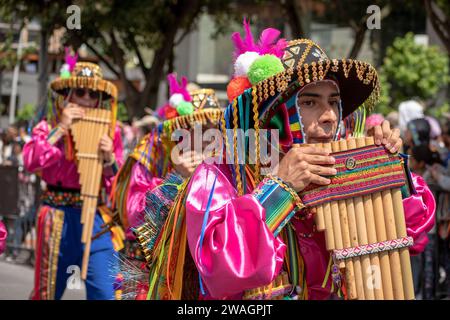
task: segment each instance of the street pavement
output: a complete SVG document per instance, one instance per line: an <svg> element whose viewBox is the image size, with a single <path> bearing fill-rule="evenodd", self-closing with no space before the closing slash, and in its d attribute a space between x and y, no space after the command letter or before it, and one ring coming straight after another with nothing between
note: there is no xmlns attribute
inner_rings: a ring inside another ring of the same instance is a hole
<svg viewBox="0 0 450 320"><path fill-rule="evenodd" d="M15 264L11 262L7 262L4 257L0 257L0 300L25 300L29 299L29 296L32 289L34 278L34 269L30 266L19 264ZM85 289L83 284L81 289L66 289L64 294L62 300L85 300Z"/></svg>

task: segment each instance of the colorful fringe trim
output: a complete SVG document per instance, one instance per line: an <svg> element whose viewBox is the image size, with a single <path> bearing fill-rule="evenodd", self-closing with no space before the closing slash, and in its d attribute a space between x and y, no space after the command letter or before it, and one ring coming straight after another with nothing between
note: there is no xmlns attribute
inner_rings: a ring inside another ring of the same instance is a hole
<svg viewBox="0 0 450 320"><path fill-rule="evenodd" d="M51 300L55 299L56 280L58 261L63 224L64 224L64 212L47 206L41 206L38 212L37 227L37 237L35 257L36 256L34 287L31 295L31 299L36 300Z"/></svg>
<svg viewBox="0 0 450 320"><path fill-rule="evenodd" d="M152 190L148 191L146 196L145 221L141 226L133 229L141 246L142 250L147 261L150 263L152 259L152 253L155 245L168 216L183 180L179 175L173 173L168 175L167 179L160 185Z"/></svg>
<svg viewBox="0 0 450 320"><path fill-rule="evenodd" d="M299 200L297 195L286 190L288 186L284 186L276 180L266 177L258 186L258 187L254 189L253 194L265 209L266 213L266 223L269 228L274 234L276 236L298 210L302 208L302 206L298 205Z"/></svg>

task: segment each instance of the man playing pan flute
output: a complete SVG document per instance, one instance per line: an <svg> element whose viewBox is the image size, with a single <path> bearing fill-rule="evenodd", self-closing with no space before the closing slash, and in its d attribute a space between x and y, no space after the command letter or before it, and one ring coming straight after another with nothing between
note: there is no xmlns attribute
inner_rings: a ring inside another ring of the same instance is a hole
<svg viewBox="0 0 450 320"><path fill-rule="evenodd" d="M232 36L235 46L235 74L227 89L230 102L221 121L225 147L224 155L214 164L203 163L197 167L186 188L182 188L169 211L166 222L153 246L148 297L154 299L174 299L190 297L205 299L265 299L269 298L328 299L342 294L339 269L335 267L326 248L323 232L316 232L313 211L305 205L298 194L312 184L325 187L336 172L332 166L336 161L329 153L313 146L293 148L294 145L324 143L339 139L341 121L361 130L361 115L373 108L379 94L377 71L369 63L353 60L330 60L318 45L307 39L289 41L277 40L280 32L274 29L264 29L258 42L254 41L248 24L244 22L246 34L243 40L237 32ZM416 195L404 200L409 235L416 239L432 227L434 213L434 199L421 177L415 177ZM281 161L271 173L262 178L263 155L259 137L268 133L261 129L278 129L280 142L270 150L279 153ZM384 146L391 153L397 153L403 145L398 131L390 129L388 122L374 128L375 144ZM240 128L256 136L253 144L237 137ZM145 239L145 229L137 231ZM408 213L415 217L412 225ZM232 161L224 164L225 156Z"/></svg>
<svg viewBox="0 0 450 320"><path fill-rule="evenodd" d="M150 210L147 206L158 207L158 213L162 212L160 206L167 206L167 202L172 202L177 190L177 185L181 185L184 179L188 178L203 159L202 150L194 150L194 142L187 136L182 138L178 145L176 136L171 135L177 130L193 133L195 129L201 134L203 129L216 128L222 112L213 89L199 89L189 90L186 77L181 77L181 83L178 82L176 72L168 75L169 92L170 96L168 102L158 110L158 115L163 121L140 141L138 145L128 158L118 174L113 189L113 201L123 227L126 232L127 239L120 263L116 287L116 299L145 299L148 287L148 272L144 262L148 252L142 252L135 236L134 231L141 226L147 228L146 213ZM163 221L152 220L152 228L160 228ZM157 194L152 197L149 197L153 190ZM181 145L185 145L187 150L182 150ZM129 274L134 274L133 279L129 278Z"/></svg>
<svg viewBox="0 0 450 320"><path fill-rule="evenodd" d="M40 172L47 185L37 217L37 238L34 288L31 299L61 299L67 283L80 284L80 273L77 267L81 267L84 246L81 242L82 227L81 222L81 206L79 177L74 149L74 142L69 129L74 120L83 118L85 108L106 108L112 111L111 134L102 136L98 147L104 158L102 178L102 186L108 191L122 161L122 143L119 129L115 126L117 89L111 82L104 80L99 66L92 63L80 62L71 64L50 86L57 96L49 116L49 122L43 120L33 129L32 140L24 146L24 161L27 171ZM119 249L122 241L119 230L115 229L113 233L107 232L92 242L86 282L87 299L110 299L114 298L113 279L109 271L115 249ZM94 219L94 233L99 232L102 225L110 219L104 206L99 208ZM99 205L103 202L99 198Z"/></svg>

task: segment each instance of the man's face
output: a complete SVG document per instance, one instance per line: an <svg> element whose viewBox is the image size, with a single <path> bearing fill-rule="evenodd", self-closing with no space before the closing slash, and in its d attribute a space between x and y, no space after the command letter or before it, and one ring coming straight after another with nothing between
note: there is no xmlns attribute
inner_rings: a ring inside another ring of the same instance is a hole
<svg viewBox="0 0 450 320"><path fill-rule="evenodd" d="M83 88L78 88L73 91L73 92L70 98L70 102L75 103L83 107L95 108L97 106L99 98L99 92Z"/></svg>
<svg viewBox="0 0 450 320"><path fill-rule="evenodd" d="M330 82L319 82L305 88L298 96L297 102L300 112L304 132L308 143L324 143L331 142L335 136L338 125L339 113L339 106L340 96L336 85Z"/></svg>

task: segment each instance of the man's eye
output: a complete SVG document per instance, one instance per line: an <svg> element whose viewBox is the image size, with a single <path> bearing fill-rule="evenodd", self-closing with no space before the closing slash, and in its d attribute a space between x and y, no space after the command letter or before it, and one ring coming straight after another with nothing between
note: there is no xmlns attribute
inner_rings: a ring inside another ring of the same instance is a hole
<svg viewBox="0 0 450 320"><path fill-rule="evenodd" d="M329 102L331 106L336 107L340 106L339 105L339 101L337 100L333 100L335 101L331 101Z"/></svg>
<svg viewBox="0 0 450 320"><path fill-rule="evenodd" d="M309 107L314 105L314 101L312 100L305 100L299 103L301 104L299 105Z"/></svg>

